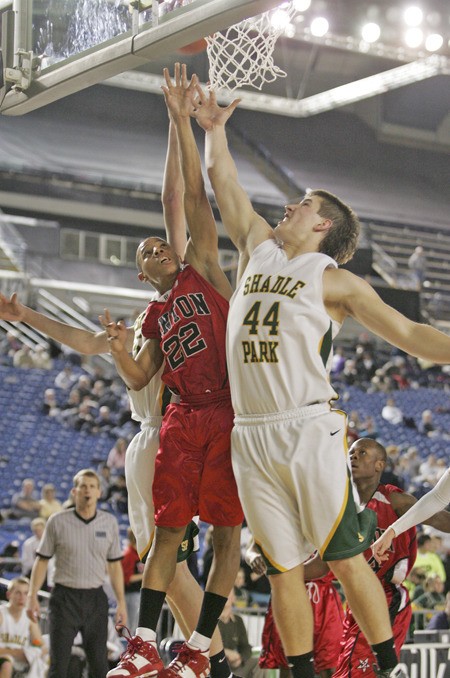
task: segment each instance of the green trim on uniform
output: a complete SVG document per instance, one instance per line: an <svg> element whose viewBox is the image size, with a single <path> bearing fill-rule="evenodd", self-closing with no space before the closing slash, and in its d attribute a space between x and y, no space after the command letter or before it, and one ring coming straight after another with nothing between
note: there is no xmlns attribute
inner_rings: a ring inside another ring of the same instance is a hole
<svg viewBox="0 0 450 678"><path fill-rule="evenodd" d="M177 556L177 563L187 560L192 553L198 551L198 547L195 546L195 539L199 533L199 526L192 520L187 527L182 541L178 549ZM153 532L151 540L144 553L140 556L140 560L145 564L153 541L154 534Z"/></svg>
<svg viewBox="0 0 450 678"><path fill-rule="evenodd" d="M320 350L320 355L324 366L326 366L329 357L332 349L332 323L330 322L329 328L325 334L322 339Z"/></svg>
<svg viewBox="0 0 450 678"><path fill-rule="evenodd" d="M348 558L363 552L370 547L373 541L377 524L377 517L375 512L370 509L365 509L361 512L357 514L352 491L350 486L346 505L341 519L337 527L333 536L329 541L323 553L319 553L324 561L336 560ZM347 475L351 476L349 470ZM349 484L351 480L349 476Z"/></svg>
<svg viewBox="0 0 450 678"><path fill-rule="evenodd" d="M196 550L194 542L195 538L199 533L199 528L197 524L193 521L191 521L187 528L183 539L178 549L177 560L178 563L188 559L191 554Z"/></svg>

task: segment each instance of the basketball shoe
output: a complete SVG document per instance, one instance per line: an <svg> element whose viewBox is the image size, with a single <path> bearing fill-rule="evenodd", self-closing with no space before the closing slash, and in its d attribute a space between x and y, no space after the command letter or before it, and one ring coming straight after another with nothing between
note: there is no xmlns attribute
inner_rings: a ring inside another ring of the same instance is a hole
<svg viewBox="0 0 450 678"><path fill-rule="evenodd" d="M120 657L118 665L107 673L107 678L153 678L163 671L164 666L156 647L156 642L152 641L145 641L138 635L132 637L129 631L126 627L122 627L122 634L124 629L128 632L128 636L123 635L127 642L127 648Z"/></svg>
<svg viewBox="0 0 450 678"><path fill-rule="evenodd" d="M164 671L160 674L160 678L207 678L210 673L210 667L209 656L199 650L189 647L185 642L176 656Z"/></svg>

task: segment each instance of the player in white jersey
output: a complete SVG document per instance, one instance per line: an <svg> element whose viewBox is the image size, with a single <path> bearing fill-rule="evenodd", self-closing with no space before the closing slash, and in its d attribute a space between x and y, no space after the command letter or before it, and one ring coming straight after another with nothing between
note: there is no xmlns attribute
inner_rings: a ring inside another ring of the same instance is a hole
<svg viewBox="0 0 450 678"><path fill-rule="evenodd" d="M393 539L414 526L425 521L440 510L445 509L450 502L450 468L448 468L439 480L434 488L426 494L404 514L388 528L372 546L372 550L375 558L380 563L388 559L386 552L390 549Z"/></svg>
<svg viewBox="0 0 450 678"><path fill-rule="evenodd" d="M125 464L130 525L136 537L138 552L142 560L146 558L152 542L154 530L154 511L152 493L155 460L159 445L159 432L164 408L170 400L170 396L161 381L162 368L141 391L128 390L133 418L140 422L142 428L128 445ZM93 355L110 352L105 331L93 332L73 327L48 317L20 303L16 294L8 298L0 293L0 318L11 321L25 322L39 331L83 354ZM162 196L164 215L168 240L178 253L184 251L186 235L182 195L183 189L179 163L177 137L171 124ZM179 626L187 639L190 635L197 621L203 597L203 592L188 569L185 559L192 547L187 538L181 545L179 551L179 562L174 579L167 594L170 605ZM225 678L231 673L224 655L220 634L216 630L211 645L211 674L217 678ZM139 351L142 341L141 327L145 311L136 320L132 327L127 328L127 347L135 356ZM149 282L140 270L138 257L139 278L143 282Z"/></svg>
<svg viewBox="0 0 450 678"><path fill-rule="evenodd" d="M27 675L33 661L42 657L43 651L43 643L39 625L28 618L26 610L27 597L29 590L29 580L25 577L18 577L9 582L6 595L8 602L0 606L0 678L9 678L14 675Z"/></svg>
<svg viewBox="0 0 450 678"><path fill-rule="evenodd" d="M316 547L341 582L353 611L378 660L380 676L389 676L397 662L387 608L381 587L362 554L370 541L368 513L360 512L351 478L347 448L345 414L331 411L329 401L334 395L328 377L331 341L346 316L352 316L368 329L410 354L439 363L450 362L450 338L431 327L413 322L385 304L366 281L336 266L354 256L360 225L354 212L337 197L324 190L310 191L304 198L285 206L284 217L274 229L256 212L238 180L237 170L228 148L224 125L240 101L219 108L214 92L207 94L197 85L197 99L192 101L192 113L206 133L206 164L224 225L239 252L241 278L230 305L227 353L233 404L236 416L233 437L233 465L247 522L272 571L270 576L274 614L294 678L313 678L312 655L313 619L304 583L303 560Z"/></svg>

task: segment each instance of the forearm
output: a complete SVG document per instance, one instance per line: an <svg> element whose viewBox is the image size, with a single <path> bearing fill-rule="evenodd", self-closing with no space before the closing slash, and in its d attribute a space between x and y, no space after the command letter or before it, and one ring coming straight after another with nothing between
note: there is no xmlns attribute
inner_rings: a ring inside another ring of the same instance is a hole
<svg viewBox="0 0 450 678"><path fill-rule="evenodd" d="M185 219L183 203L184 185L181 170L178 141L176 129L172 119L169 126L169 131L168 144L162 190L162 200L164 219L166 230L167 240L174 248L179 255L183 257L186 244L186 236Z"/></svg>
<svg viewBox="0 0 450 678"><path fill-rule="evenodd" d="M426 521L432 516L446 507L450 501L450 470L449 468L439 481L433 490L427 493L402 516L390 526L397 536L414 526L418 524Z"/></svg>
<svg viewBox="0 0 450 678"><path fill-rule="evenodd" d="M118 373L128 388L132 390L139 391L147 385L152 377L156 374L158 368L152 369L148 372L139 365L125 349L124 349L119 352L111 352Z"/></svg>
<svg viewBox="0 0 450 678"><path fill-rule="evenodd" d="M116 561L108 563L108 568L111 585L113 589L118 605L125 605L124 579L122 567L120 561Z"/></svg>
<svg viewBox="0 0 450 678"><path fill-rule="evenodd" d="M71 326L65 323L55 320L26 306L23 321L44 334L78 352L91 355L108 352L108 346L106 336L103 331L96 333Z"/></svg>
<svg viewBox="0 0 450 678"><path fill-rule="evenodd" d="M48 560L41 558L39 556L35 559L30 577L30 581L29 596L37 599L37 594L41 589L46 577L47 570L48 564Z"/></svg>

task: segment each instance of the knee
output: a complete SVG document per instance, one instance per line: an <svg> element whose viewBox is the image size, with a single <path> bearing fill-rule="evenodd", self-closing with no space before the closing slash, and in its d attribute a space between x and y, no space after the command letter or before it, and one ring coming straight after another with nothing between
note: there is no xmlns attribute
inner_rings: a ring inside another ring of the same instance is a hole
<svg viewBox="0 0 450 678"><path fill-rule="evenodd" d="M214 553L220 553L223 555L228 552L232 556L237 554L240 558L240 527L236 528L224 527L214 527L213 534L213 543Z"/></svg>
<svg viewBox="0 0 450 678"><path fill-rule="evenodd" d="M361 568L365 568L369 567L362 553L348 558L339 560L335 560L328 562L330 568L339 580L344 581L351 579L361 571Z"/></svg>
<svg viewBox="0 0 450 678"><path fill-rule="evenodd" d="M157 526L155 530L155 548L171 546L177 549L182 540L186 530L186 527L177 528L163 527Z"/></svg>

